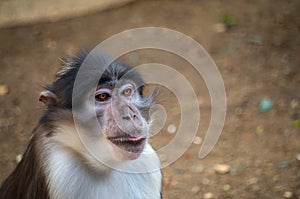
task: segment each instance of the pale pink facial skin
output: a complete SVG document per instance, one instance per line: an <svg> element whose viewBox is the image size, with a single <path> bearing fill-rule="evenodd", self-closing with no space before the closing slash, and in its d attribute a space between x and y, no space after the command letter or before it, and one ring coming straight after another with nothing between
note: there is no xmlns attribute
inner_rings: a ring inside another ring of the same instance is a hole
<svg viewBox="0 0 300 199"><path fill-rule="evenodd" d="M149 129L149 125L138 109L140 97L140 95L137 91L134 83L130 82L124 84L119 87L99 87L95 93L95 109L98 116L98 121L103 131L102 132L112 148L118 159L123 160L132 160L138 158L142 152L147 141Z"/></svg>

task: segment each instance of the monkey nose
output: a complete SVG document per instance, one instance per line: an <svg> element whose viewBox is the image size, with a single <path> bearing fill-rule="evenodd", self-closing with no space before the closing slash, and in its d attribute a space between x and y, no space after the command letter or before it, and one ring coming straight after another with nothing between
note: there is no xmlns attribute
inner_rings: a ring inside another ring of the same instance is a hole
<svg viewBox="0 0 300 199"><path fill-rule="evenodd" d="M125 119L124 120L131 121L135 124L134 125L138 127L143 125L142 122L141 117L130 108L129 107L127 114L121 118Z"/></svg>
<svg viewBox="0 0 300 199"><path fill-rule="evenodd" d="M132 121L137 120L139 119L137 115L138 114L136 114L130 109L129 108L127 115L123 116L123 119L126 120L134 120Z"/></svg>

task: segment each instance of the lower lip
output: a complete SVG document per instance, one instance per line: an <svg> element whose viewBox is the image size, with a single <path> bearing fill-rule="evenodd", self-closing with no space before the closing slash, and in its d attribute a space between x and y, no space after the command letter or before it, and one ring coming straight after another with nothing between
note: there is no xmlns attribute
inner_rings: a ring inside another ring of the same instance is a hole
<svg viewBox="0 0 300 199"><path fill-rule="evenodd" d="M117 139L109 139L110 142L116 146L121 150L120 152L128 159L136 159L142 152L144 148L145 144L146 138L145 138L141 136L138 136L134 137L130 137Z"/></svg>
<svg viewBox="0 0 300 199"><path fill-rule="evenodd" d="M137 142L142 140L143 139L145 138L141 136L136 136L138 137L130 137L129 136L128 141Z"/></svg>

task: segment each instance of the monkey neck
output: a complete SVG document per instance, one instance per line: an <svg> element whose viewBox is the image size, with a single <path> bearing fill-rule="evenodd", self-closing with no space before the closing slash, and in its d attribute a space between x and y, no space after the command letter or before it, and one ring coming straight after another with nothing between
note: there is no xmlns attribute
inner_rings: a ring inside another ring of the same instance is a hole
<svg viewBox="0 0 300 199"><path fill-rule="evenodd" d="M99 173L89 169L76 158L67 151L60 147L56 148L54 146L53 150L49 155L46 164L46 169L48 178L50 193L51 196L56 199L75 198L79 199L94 198L112 199L129 198L140 198L147 199L160 198L161 182L161 174L159 170L152 172L136 174L109 169L105 170L101 173ZM147 168L148 162L140 161L136 161L135 166L139 165L140 167ZM147 150L153 150L150 145L147 145ZM157 158L154 162L159 166L159 162ZM130 165L130 162L126 162L123 166Z"/></svg>

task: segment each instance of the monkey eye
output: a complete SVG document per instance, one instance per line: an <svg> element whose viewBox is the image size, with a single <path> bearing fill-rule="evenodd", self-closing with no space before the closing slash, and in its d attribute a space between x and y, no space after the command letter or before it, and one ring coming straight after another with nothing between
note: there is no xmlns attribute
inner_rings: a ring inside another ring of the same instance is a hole
<svg viewBox="0 0 300 199"><path fill-rule="evenodd" d="M132 89L130 88L128 88L126 89L121 93L125 96L130 96L132 93Z"/></svg>
<svg viewBox="0 0 300 199"><path fill-rule="evenodd" d="M103 92L103 91L99 93L96 93L95 96L95 100L99 102L103 102L107 101L111 98L111 94L106 91Z"/></svg>
<svg viewBox="0 0 300 199"><path fill-rule="evenodd" d="M101 101L105 101L106 100L110 97L107 93L102 93L100 94L95 96L97 100Z"/></svg>

